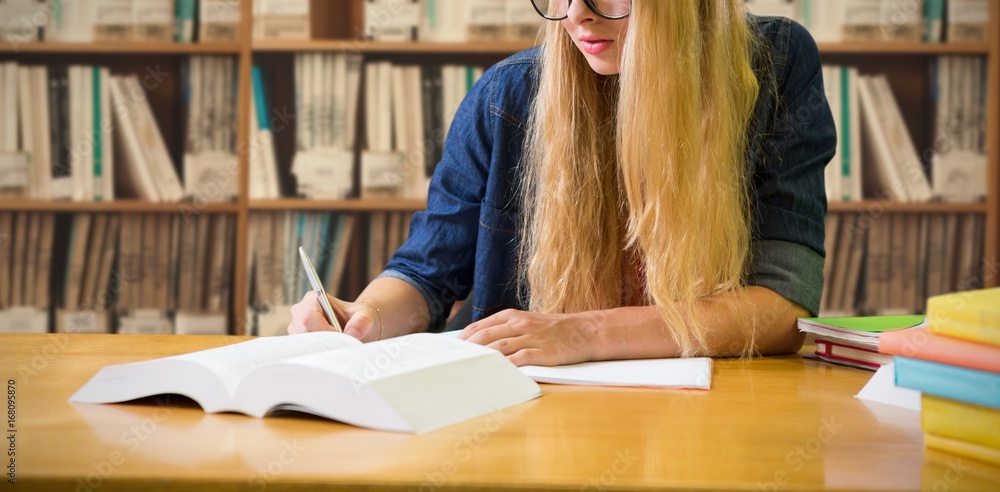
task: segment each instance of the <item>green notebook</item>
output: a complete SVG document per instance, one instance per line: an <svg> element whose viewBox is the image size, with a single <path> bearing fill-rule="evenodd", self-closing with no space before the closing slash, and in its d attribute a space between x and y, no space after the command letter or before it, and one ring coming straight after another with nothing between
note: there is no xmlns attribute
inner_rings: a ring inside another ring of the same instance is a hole
<svg viewBox="0 0 1000 492"><path fill-rule="evenodd" d="M799 331L811 334L816 337L870 347L878 347L878 336L884 332L918 327L926 325L925 316L919 315L887 315L883 316L853 317L799 318L797 324Z"/></svg>
<svg viewBox="0 0 1000 492"><path fill-rule="evenodd" d="M799 322L806 321L812 324L824 326L834 329L838 328L869 333L877 333L915 327L925 322L925 315L889 315L884 316L843 317L831 317L801 318Z"/></svg>

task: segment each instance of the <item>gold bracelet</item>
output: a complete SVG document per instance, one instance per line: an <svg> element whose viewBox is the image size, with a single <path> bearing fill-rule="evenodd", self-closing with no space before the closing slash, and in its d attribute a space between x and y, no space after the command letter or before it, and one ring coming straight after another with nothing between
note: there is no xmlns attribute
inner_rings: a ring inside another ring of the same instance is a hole
<svg viewBox="0 0 1000 492"><path fill-rule="evenodd" d="M359 299L359 302L367 303L374 309L377 315L379 323L379 332L378 336L377 341L382 339L384 326L383 327L380 311L377 306L374 305L371 301L363 299Z"/></svg>

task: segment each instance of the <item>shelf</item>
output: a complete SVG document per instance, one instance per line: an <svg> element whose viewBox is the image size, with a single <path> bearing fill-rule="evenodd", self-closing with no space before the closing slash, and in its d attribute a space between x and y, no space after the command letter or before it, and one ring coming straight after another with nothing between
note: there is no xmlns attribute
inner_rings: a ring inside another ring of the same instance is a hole
<svg viewBox="0 0 1000 492"><path fill-rule="evenodd" d="M310 51L341 51L365 53L398 53L421 54L510 54L530 48L534 44L526 42L465 43L419 42L380 42L345 40L273 41L255 41L252 48L256 52L287 52Z"/></svg>
<svg viewBox="0 0 1000 492"><path fill-rule="evenodd" d="M532 47L532 43L525 42L467 43L417 42L380 42L345 40L306 40L296 41L267 40L254 42L252 49L256 52L342 51L365 53L408 53L431 54L509 54ZM989 53L989 45L976 43L888 43L884 42L854 43L818 43L821 54L917 55L960 54L980 54L985 55Z"/></svg>
<svg viewBox="0 0 1000 492"><path fill-rule="evenodd" d="M974 54L989 55L989 44L969 43L896 43L876 42L864 43L852 42L850 43L818 43L818 47L821 54L866 55L931 55L960 54Z"/></svg>
<svg viewBox="0 0 1000 492"><path fill-rule="evenodd" d="M241 46L239 43L162 43L158 42L86 43L35 42L21 44L13 43L5 43L0 46L0 54L104 54L108 55L149 54L181 55L194 54L239 54Z"/></svg>
<svg viewBox="0 0 1000 492"><path fill-rule="evenodd" d="M316 211L381 211L414 212L426 209L426 200L420 199L357 199L335 200L313 200L289 198L287 199L265 200L255 200L249 202L249 210L254 211L270 211L293 210Z"/></svg>
<svg viewBox="0 0 1000 492"><path fill-rule="evenodd" d="M953 213L976 214L987 214L988 208L986 203L955 203L937 202L905 203L888 201L866 200L858 202L830 202L827 209L831 212L855 212L876 214L885 213Z"/></svg>
<svg viewBox="0 0 1000 492"><path fill-rule="evenodd" d="M239 206L234 203L205 203L183 202L158 203L136 200L120 200L109 202L84 202L29 200L13 200L9 201L0 201L0 211L53 212L60 212L77 213L81 212L146 213L235 213L239 211Z"/></svg>

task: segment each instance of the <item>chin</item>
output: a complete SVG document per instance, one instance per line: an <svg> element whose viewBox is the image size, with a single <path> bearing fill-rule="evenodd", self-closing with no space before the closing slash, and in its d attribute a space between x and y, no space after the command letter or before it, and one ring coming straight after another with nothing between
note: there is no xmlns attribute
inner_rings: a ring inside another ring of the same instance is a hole
<svg viewBox="0 0 1000 492"><path fill-rule="evenodd" d="M620 70L617 63L613 63L603 60L588 59L588 62L591 67L597 74L604 75L617 75Z"/></svg>

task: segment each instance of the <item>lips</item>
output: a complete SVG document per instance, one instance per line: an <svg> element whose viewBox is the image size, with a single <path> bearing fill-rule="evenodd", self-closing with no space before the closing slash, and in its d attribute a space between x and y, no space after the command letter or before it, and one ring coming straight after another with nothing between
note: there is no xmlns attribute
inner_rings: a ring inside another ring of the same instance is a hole
<svg viewBox="0 0 1000 492"><path fill-rule="evenodd" d="M580 37L580 44L583 50L590 54L598 54L605 51L610 48L613 40L602 38L588 36Z"/></svg>

